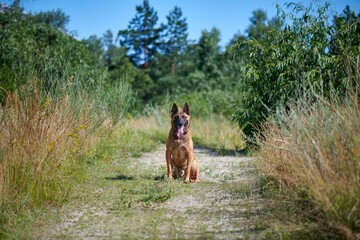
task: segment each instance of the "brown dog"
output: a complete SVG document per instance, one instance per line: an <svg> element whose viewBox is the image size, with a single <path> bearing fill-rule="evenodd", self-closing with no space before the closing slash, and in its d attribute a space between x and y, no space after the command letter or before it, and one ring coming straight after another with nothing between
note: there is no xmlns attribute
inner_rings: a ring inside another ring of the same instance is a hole
<svg viewBox="0 0 360 240"><path fill-rule="evenodd" d="M183 113L180 108L179 110L175 102L172 107L171 126L172 126L169 132L169 136L167 141L166 148L167 175L169 181L172 181L172 176L175 179L181 177L185 177L184 183L189 183L191 178L191 182L197 182L198 180L199 167L197 161L198 160L194 157L193 142L191 137L190 128L190 111L189 107L187 103L184 104Z"/></svg>

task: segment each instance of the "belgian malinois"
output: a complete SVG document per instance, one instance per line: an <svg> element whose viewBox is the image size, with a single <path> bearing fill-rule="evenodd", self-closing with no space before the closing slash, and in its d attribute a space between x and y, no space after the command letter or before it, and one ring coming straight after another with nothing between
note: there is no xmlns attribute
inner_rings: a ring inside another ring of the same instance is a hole
<svg viewBox="0 0 360 240"><path fill-rule="evenodd" d="M190 131L190 109L187 103L185 103L183 110L179 109L175 103L172 106L171 124L171 128L169 132L169 135L166 146L166 151L167 173L168 181L172 181L172 178L176 179L181 177L185 178L184 182L186 183L193 182L197 182L198 180L199 167L196 159L194 155L193 143Z"/></svg>

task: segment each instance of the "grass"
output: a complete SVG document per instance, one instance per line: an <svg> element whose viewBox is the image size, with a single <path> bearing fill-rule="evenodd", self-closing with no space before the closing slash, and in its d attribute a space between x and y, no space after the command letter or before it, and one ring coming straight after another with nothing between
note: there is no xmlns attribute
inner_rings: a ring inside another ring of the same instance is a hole
<svg viewBox="0 0 360 240"><path fill-rule="evenodd" d="M98 89L93 89L94 93L90 94L85 91L90 90L80 84L79 79L72 76L68 79L53 79L53 87L50 91L42 89L35 77L20 89L12 93L8 92L6 97L0 108L0 138L2 142L0 150L0 238L12 236L16 231L19 219L25 219L38 210L48 207L59 207L67 201L74 182L82 179L86 166L100 160L108 161L108 156L97 151L96 145L101 134L107 134L113 127L112 123L117 122L121 116L124 105L117 115L113 109L106 111L106 107L111 103L111 94L121 94L116 99L119 105L129 104L129 91L120 91L125 85L114 87L112 92L99 95Z"/></svg>
<svg viewBox="0 0 360 240"><path fill-rule="evenodd" d="M221 114L216 115L214 114L210 114L205 118L191 118L191 133L195 146L210 148L215 150L221 155L225 155L232 151L236 151L238 152L246 148L246 137L238 126L227 119ZM162 107L157 108L150 108L146 115L135 119L129 114L127 118L127 126L131 129L138 129L143 130L153 138L164 143L166 142L171 125L170 123L171 119L168 111Z"/></svg>
<svg viewBox="0 0 360 240"><path fill-rule="evenodd" d="M252 212L253 205L246 202L250 199L256 198L260 194L251 192L252 187L236 183L237 174L230 172L216 173L213 169L204 167L210 178L218 179L218 183L201 183L201 185L184 185L180 179L168 184L165 180L166 164L154 168L136 160L145 152L153 151L166 142L171 121L163 109L134 119L129 113L125 119L116 114L115 121L119 123L114 127L114 121L106 116L98 116L107 120L102 122L94 116L100 111L92 111L91 99L77 95L75 99L83 101L79 105L70 95L44 97L35 87L27 96L16 93L9 95L5 104L1 109L1 137L7 141L1 147L2 160L0 176L2 180L1 191L1 238L9 239L26 238L38 238L49 236L64 239L85 236L77 235L87 231L93 235L88 237L102 237L140 238L147 237L153 239L168 237L173 238L190 238L194 236L213 238L221 231L223 224L237 230L228 236L239 234L252 236L266 228L262 222L253 226L233 219L245 218L253 221ZM241 130L232 124L221 115L213 115L205 119L192 119L192 133L195 145L210 148L220 154L226 155L231 151L237 151L246 146ZM165 203L183 196L192 196L205 204L187 210L184 214L169 211ZM247 167L243 163L237 164L227 166L230 171ZM68 225L63 232L55 232L55 226L63 226L64 220ZM225 195L218 199L207 195L214 191ZM248 233L247 227L255 229L254 233ZM228 202L233 210L225 210ZM10 188L22 190L17 192L11 191ZM121 230L114 226L122 226ZM18 171L8 171L14 168Z"/></svg>
<svg viewBox="0 0 360 240"><path fill-rule="evenodd" d="M347 239L358 239L360 232L360 210L359 206L360 192L360 130L360 117L359 100L357 95L352 94L341 101L336 99L330 101L319 98L316 104L302 100L290 106L290 111L282 111L277 113L273 121L265 125L264 131L257 139L260 146L261 167L264 173L269 176L282 188L283 201L294 201L298 203L297 207L304 210L299 213L307 218L317 222L315 229L324 232L330 232L335 236L341 236ZM312 214L305 214L306 210Z"/></svg>
<svg viewBox="0 0 360 240"><path fill-rule="evenodd" d="M16 216L29 211L40 208L44 205L51 206L59 206L65 202L71 189L69 182L77 176L81 175L79 169L83 155L91 141L87 140L91 137L87 127L93 123L89 118L90 103L86 105L75 114L70 107L69 96L65 94L62 98L54 100L50 96L43 100L39 90L34 83L28 88L23 87L21 95L19 92L9 93L4 104L1 108L0 135L2 142L0 149L1 162L0 167L0 205L1 209L0 218L0 236L6 236L15 223Z"/></svg>
<svg viewBox="0 0 360 240"><path fill-rule="evenodd" d="M192 121L193 130L192 134L194 141L196 145L216 149L222 155L226 155L229 150L235 151L239 151L245 149L246 147L245 135L242 132L238 125L231 122L227 119L221 114L210 117L194 119Z"/></svg>
<svg viewBox="0 0 360 240"><path fill-rule="evenodd" d="M25 236L32 238L40 234L34 227L34 223L39 223L35 218L39 218L43 220L42 224L53 220L46 217L52 207L58 208L62 205L68 205L69 201L79 201L79 204L83 202L89 192L101 186L105 188L107 184L114 182L121 182L121 193L118 200L114 202L113 209L117 209L127 207L134 205L143 206L166 201L168 199L176 193L176 191L167 187L165 181L154 181L155 178L161 179L161 176L146 175L145 173L140 171L135 174L131 173L132 169L128 169L127 166L131 157L139 157L143 152L147 152L157 148L159 143L148 138L150 135L144 133L144 132L120 128L120 130L110 132L103 129L92 135L94 142L86 147L81 154L75 143L70 141L69 150L71 154L77 153L77 160L82 164L77 164L73 172L64 172L50 173L43 170L42 174L49 179L49 177L57 177L58 182L67 181L68 187L66 195L62 197L58 189L47 189L55 192L58 198L56 203L44 202L38 202L36 206L30 206L22 205L16 208L3 201L2 216L4 220L3 225L2 238L22 238ZM79 136L70 129L70 139L75 138L80 141ZM121 164L115 167L110 164L114 158ZM106 176L102 179L99 179L98 172ZM22 193L21 197L26 197L25 193ZM69 157L65 155L64 158L69 160ZM20 200L21 204L27 201ZM25 180L29 181L32 179L28 178ZM97 186L92 186L95 182ZM37 190L41 193L41 188ZM130 189L138 189L134 191Z"/></svg>

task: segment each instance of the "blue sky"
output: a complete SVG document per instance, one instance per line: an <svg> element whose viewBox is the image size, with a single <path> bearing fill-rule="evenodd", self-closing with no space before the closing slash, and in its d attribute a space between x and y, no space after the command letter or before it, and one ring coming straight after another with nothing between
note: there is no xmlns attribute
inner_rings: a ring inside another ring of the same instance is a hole
<svg viewBox="0 0 360 240"><path fill-rule="evenodd" d="M213 26L221 30L221 40L220 45L225 46L236 32L244 33L249 23L249 19L252 15L252 11L260 8L266 11L268 19L276 15L276 2L281 6L286 2L290 2L291 0L208 0L149 0L150 4L157 11L159 18L159 23L166 23L166 16L175 6L179 6L183 12L183 16L187 18L189 39L198 40L202 30L206 29L210 30ZM118 31L126 28L130 20L134 17L136 12L135 6L141 4L143 0L47 0L23 0L21 4L27 12L35 12L51 10L59 8L63 10L66 14L70 16L70 21L67 27L69 30L76 31L79 39L87 38L91 35L95 34L100 37L106 30L110 29L116 35ZM360 0L332 0L333 6L331 8L340 13L347 4L358 13L360 9ZM13 1L4 1L9 4Z"/></svg>

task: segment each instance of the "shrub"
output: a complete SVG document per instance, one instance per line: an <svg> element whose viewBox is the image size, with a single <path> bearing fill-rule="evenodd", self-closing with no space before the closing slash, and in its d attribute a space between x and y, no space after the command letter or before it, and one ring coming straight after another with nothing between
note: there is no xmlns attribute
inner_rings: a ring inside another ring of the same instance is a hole
<svg viewBox="0 0 360 240"><path fill-rule="evenodd" d="M65 81L71 76L76 76L85 84L89 85L101 84L107 78L106 69L94 65L91 52L87 49L83 42L55 27L46 23L40 21L32 15L22 15L22 9L15 5L11 9L7 10L0 14L0 79L1 87L6 90L13 90L17 89L35 76L40 81L41 79L41 85L49 91L53 86L53 80L57 79ZM2 100L5 96L3 91L1 91L0 100Z"/></svg>
<svg viewBox="0 0 360 240"><path fill-rule="evenodd" d="M269 28L261 40L249 39L238 41L233 52L240 57L245 58L246 63L243 69L244 77L239 84L239 90L242 94L235 97L232 104L233 108L232 119L238 122L244 129L245 133L249 135L254 129L254 125L265 120L271 113L269 109L273 111L279 106L284 105L291 99L296 97L299 92L306 94L316 102L316 97L308 94L318 94L328 97L332 95L344 96L346 89L353 84L351 80L356 74L356 64L350 64L356 62L360 53L359 44L360 16L346 8L342 14L334 17L333 24L331 21L329 11L330 4L326 3L322 6L315 8L291 3L287 7L293 7L293 11L287 14L279 8L280 18L283 22L288 24L280 28Z"/></svg>

